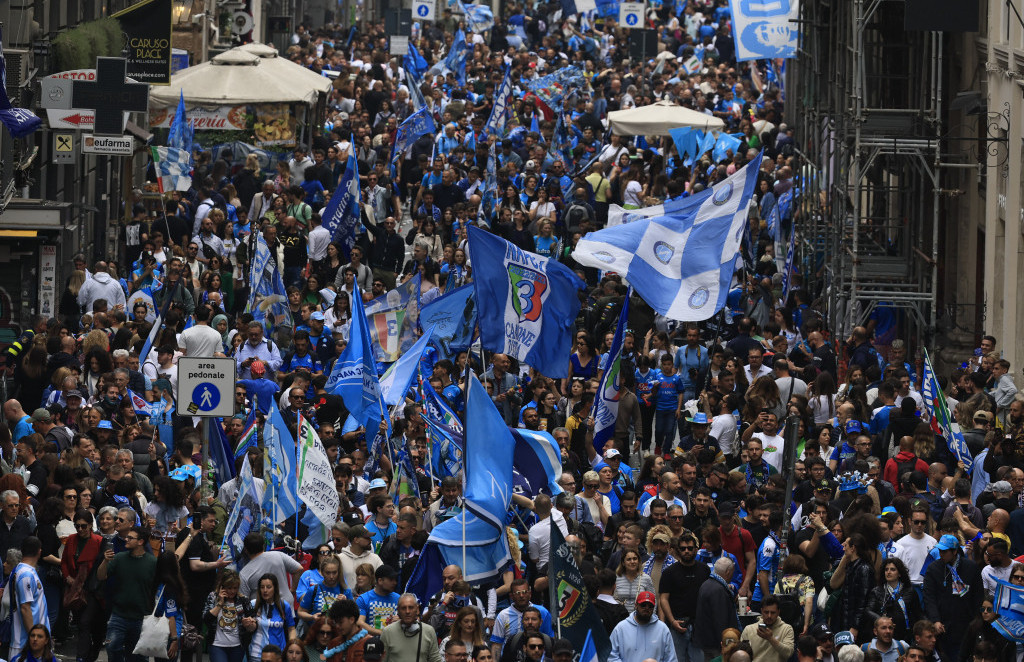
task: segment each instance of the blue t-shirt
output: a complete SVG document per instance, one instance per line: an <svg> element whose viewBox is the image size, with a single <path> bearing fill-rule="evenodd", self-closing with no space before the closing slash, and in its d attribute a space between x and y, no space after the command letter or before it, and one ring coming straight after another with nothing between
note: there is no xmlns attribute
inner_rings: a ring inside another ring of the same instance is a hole
<svg viewBox="0 0 1024 662"><path fill-rule="evenodd" d="M12 436L12 443L17 444L19 440L34 433L34 429L32 425L31 417L27 415L19 420L14 429Z"/></svg>
<svg viewBox="0 0 1024 662"><path fill-rule="evenodd" d="M762 542L758 549L756 562L757 566L756 570L759 574L762 570L769 572L769 590L773 591L777 581L777 577L781 558L781 551L778 544L773 535L769 534ZM760 602L763 598L760 583L755 576L754 581L755 586L751 600L754 602Z"/></svg>
<svg viewBox="0 0 1024 662"><path fill-rule="evenodd" d="M364 525L372 535L371 538L376 547L383 543L386 538L397 531L397 526L395 522L389 520L383 528L375 522L373 518Z"/></svg>
<svg viewBox="0 0 1024 662"><path fill-rule="evenodd" d="M172 591L168 590L167 585L161 585L158 589L158 593L159 599L157 603L155 615L160 616L162 615L168 618L175 618L176 630L180 639L183 628L183 620L180 616L180 612L177 606L177 600Z"/></svg>
<svg viewBox="0 0 1024 662"><path fill-rule="evenodd" d="M322 582L310 587L303 596L300 602L300 607L305 611L315 615L327 613L329 609L338 598L343 595L347 598L351 598L351 591L347 589L342 589L340 584L330 587L325 586Z"/></svg>
<svg viewBox="0 0 1024 662"><path fill-rule="evenodd" d="M655 399L657 411L663 411L676 410L678 406L678 395L684 393L684 384L682 379L678 373L668 376L659 373L659 378L655 385Z"/></svg>
<svg viewBox="0 0 1024 662"><path fill-rule="evenodd" d="M394 592L387 595L381 595L374 589L356 597L356 603L362 617L367 624L379 630L397 618L397 607L400 595Z"/></svg>
<svg viewBox="0 0 1024 662"><path fill-rule="evenodd" d="M555 253L557 249L557 238L553 237L543 237L538 235L534 237L536 252L540 255L552 258L556 257Z"/></svg>
<svg viewBox="0 0 1024 662"><path fill-rule="evenodd" d="M271 405L280 389L279 385L274 381L266 379L247 379L236 382L245 388L247 395L250 399L255 398L256 405L263 414L269 413Z"/></svg>
<svg viewBox="0 0 1024 662"><path fill-rule="evenodd" d="M260 659L262 649L266 646L272 644L278 646L281 650L285 650L287 644L288 630L295 626L294 612L290 604L282 602L284 613L281 613L276 605L265 605L256 615L257 627L253 634L249 650L249 656L253 659ZM250 605L255 608L256 603L254 599Z"/></svg>

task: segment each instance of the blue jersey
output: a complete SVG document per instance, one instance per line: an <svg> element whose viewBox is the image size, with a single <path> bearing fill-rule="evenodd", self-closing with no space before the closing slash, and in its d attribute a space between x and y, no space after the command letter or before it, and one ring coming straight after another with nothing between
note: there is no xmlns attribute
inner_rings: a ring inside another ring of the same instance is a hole
<svg viewBox="0 0 1024 662"><path fill-rule="evenodd" d="M381 629L396 619L399 594L394 592L387 595L381 595L374 589L356 597L356 604L365 622L376 629Z"/></svg>
<svg viewBox="0 0 1024 662"><path fill-rule="evenodd" d="M249 655L251 659L258 660L264 647L271 644L278 646L282 650L286 649L288 630L295 626L294 612L290 604L282 602L283 613L274 605L264 605L256 615L257 627L253 634L249 649ZM256 603L254 599L250 605L255 608Z"/></svg>
<svg viewBox="0 0 1024 662"><path fill-rule="evenodd" d="M341 595L351 599L351 592L347 589L342 589L340 584L333 587L327 587L321 582L311 587L303 596L300 602L300 607L305 611L314 615L325 614L333 604Z"/></svg>
<svg viewBox="0 0 1024 662"><path fill-rule="evenodd" d="M762 542L758 549L756 561L758 573L765 571L769 572L768 589L773 592L778 578L778 573L781 561L781 548L773 533L768 535ZM753 602L760 602L763 598L760 582L755 577L753 594L751 598Z"/></svg>
<svg viewBox="0 0 1024 662"><path fill-rule="evenodd" d="M682 378L677 374L667 376L660 374L658 380L655 385L655 394L656 410L661 411L677 410L678 406L678 396L683 393L685 388Z"/></svg>
<svg viewBox="0 0 1024 662"><path fill-rule="evenodd" d="M636 382L634 392L643 407L649 407L654 405L652 394L653 386L663 377L659 369L649 369L646 374L642 374L637 368L634 375Z"/></svg>

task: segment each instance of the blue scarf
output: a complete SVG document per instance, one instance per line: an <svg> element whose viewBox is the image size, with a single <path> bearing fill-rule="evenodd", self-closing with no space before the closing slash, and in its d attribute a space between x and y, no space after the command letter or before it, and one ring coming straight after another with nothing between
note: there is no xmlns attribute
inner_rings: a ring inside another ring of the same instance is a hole
<svg viewBox="0 0 1024 662"><path fill-rule="evenodd" d="M368 635L367 630L361 629L354 635L338 646L324 651L324 655L325 659L329 659L336 654L343 653L362 638Z"/></svg>
<svg viewBox="0 0 1024 662"><path fill-rule="evenodd" d="M762 459L761 463L762 467L761 467L764 474L764 481L757 483L754 482L753 475L751 469L751 463L747 462L746 475L747 483L756 487L760 487L767 483L768 478L770 474L770 469L767 461Z"/></svg>
<svg viewBox="0 0 1024 662"><path fill-rule="evenodd" d="M899 581L895 587L890 587L887 583L885 586L887 593L885 602L893 601L897 603L903 613L906 625L909 629L910 625L908 611L904 600L902 597L902 585Z"/></svg>

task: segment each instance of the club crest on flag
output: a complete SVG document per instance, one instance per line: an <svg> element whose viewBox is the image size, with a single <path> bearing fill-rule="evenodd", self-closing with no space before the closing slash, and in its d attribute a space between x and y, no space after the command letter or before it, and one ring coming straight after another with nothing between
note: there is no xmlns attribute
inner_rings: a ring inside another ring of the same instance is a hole
<svg viewBox="0 0 1024 662"><path fill-rule="evenodd" d="M732 196L734 189L732 182L726 182L721 188L717 189L713 195L712 200L713 204L717 206L721 206L727 203Z"/></svg>
<svg viewBox="0 0 1024 662"><path fill-rule="evenodd" d="M667 265L671 259L675 251L675 249L667 243L663 241L657 241L654 246L654 251L655 255L660 262Z"/></svg>
<svg viewBox="0 0 1024 662"><path fill-rule="evenodd" d="M509 263L507 267L510 284L510 293L513 308L519 317L520 322L528 321L535 322L540 318L543 307L543 296L547 288L547 279L544 274L519 264Z"/></svg>
<svg viewBox="0 0 1024 662"><path fill-rule="evenodd" d="M556 602L558 609L558 617L563 625L571 627L583 613L582 609L571 619L573 609L579 600L581 595L580 591L569 582L561 580L556 590Z"/></svg>

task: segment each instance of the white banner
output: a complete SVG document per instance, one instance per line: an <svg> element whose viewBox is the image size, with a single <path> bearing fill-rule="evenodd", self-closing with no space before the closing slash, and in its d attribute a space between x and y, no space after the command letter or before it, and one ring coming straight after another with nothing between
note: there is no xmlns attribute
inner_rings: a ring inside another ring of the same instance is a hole
<svg viewBox="0 0 1024 662"><path fill-rule="evenodd" d="M796 22L799 18L799 0L730 0L737 61L763 59L788 58L795 57L798 45L799 29Z"/></svg>
<svg viewBox="0 0 1024 662"><path fill-rule="evenodd" d="M298 496L325 526L332 526L337 520L340 501L330 463L323 445L313 428L306 419L301 417L299 435Z"/></svg>

